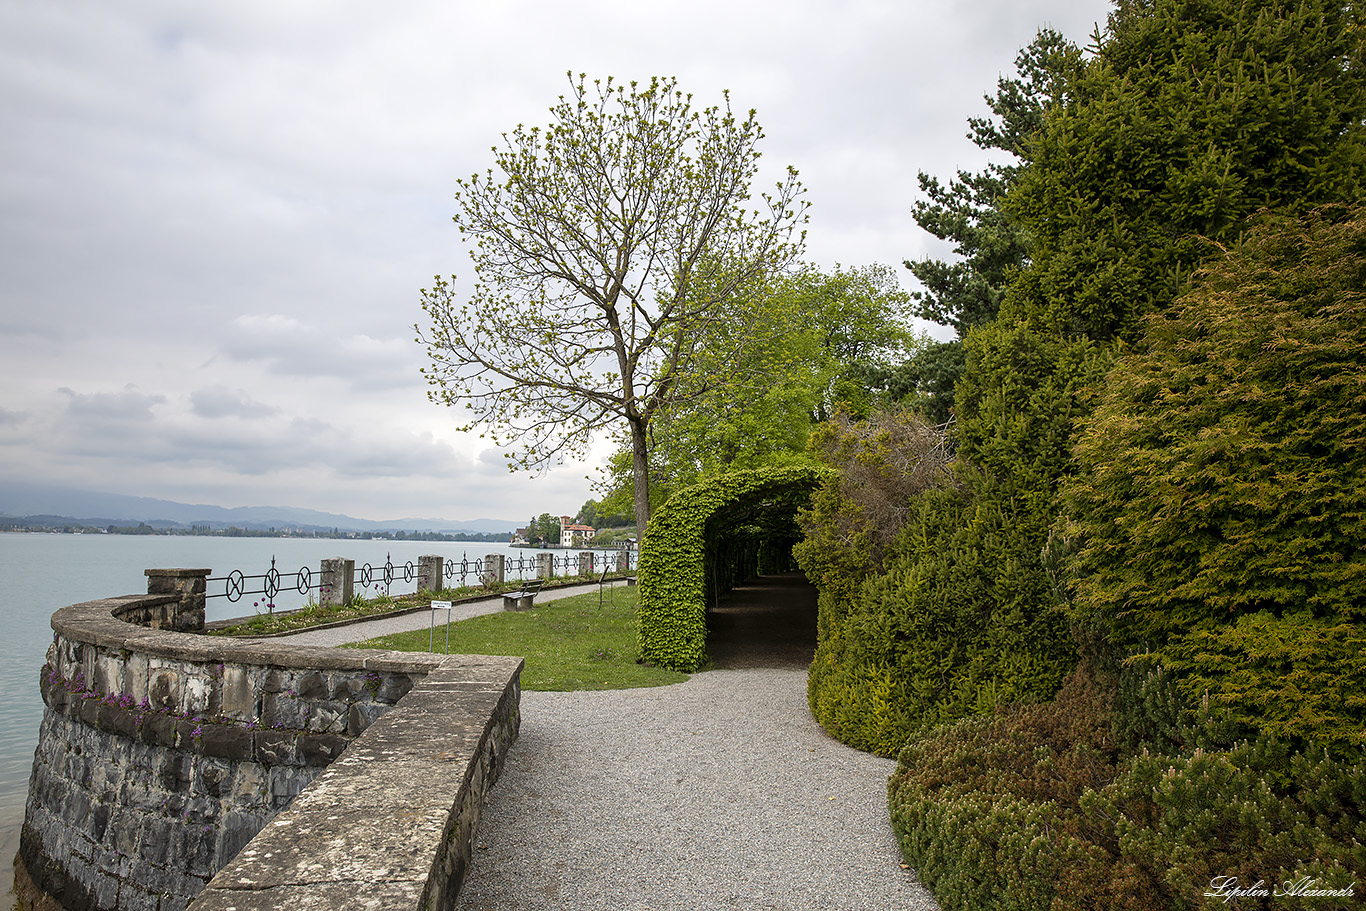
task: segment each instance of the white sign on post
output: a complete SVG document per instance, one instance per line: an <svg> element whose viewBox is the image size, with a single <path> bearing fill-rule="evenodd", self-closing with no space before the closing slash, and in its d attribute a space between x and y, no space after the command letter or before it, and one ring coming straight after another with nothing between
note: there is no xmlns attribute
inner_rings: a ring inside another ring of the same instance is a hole
<svg viewBox="0 0 1366 911"><path fill-rule="evenodd" d="M446 610L446 653L449 654L449 630L451 619L452 605L452 601L437 601L433 600L431 604L432 613L429 634L429 653L434 652L434 637L435 615L436 611L441 610Z"/></svg>

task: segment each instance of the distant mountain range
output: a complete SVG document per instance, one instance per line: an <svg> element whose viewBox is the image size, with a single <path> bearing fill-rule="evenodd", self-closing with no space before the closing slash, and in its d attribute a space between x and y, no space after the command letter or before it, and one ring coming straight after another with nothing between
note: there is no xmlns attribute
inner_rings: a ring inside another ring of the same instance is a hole
<svg viewBox="0 0 1366 911"><path fill-rule="evenodd" d="M259 506L232 508L86 491L45 485L0 481L0 516L19 518L38 516L69 519L82 524L98 527L144 523L154 527L176 527L207 526L216 529L234 526L254 531L289 528L311 531L412 531L450 534L462 532L501 533L514 531L520 525L516 521L489 519L457 520L434 518L405 518L377 521L295 507Z"/></svg>

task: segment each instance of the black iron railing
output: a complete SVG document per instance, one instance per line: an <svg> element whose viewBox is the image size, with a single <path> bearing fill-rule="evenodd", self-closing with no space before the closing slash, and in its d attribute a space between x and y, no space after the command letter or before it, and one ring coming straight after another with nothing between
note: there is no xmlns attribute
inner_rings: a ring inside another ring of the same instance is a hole
<svg viewBox="0 0 1366 911"><path fill-rule="evenodd" d="M208 578L207 599L223 598L235 603L249 596L262 596L267 612L273 612L276 597L287 587L307 598L322 587L322 573L307 566L300 567L292 576L292 582L276 567L276 558L272 557L270 569L260 574L248 574L236 569L226 575ZM549 554L549 574L555 578L581 575L579 552L558 552L539 550L530 555L521 553L504 557L504 580L518 581L537 577L541 572L540 556ZM353 583L368 592L372 587L381 594L390 594L397 579L411 586L418 577L418 566L411 560L396 565L389 554L383 564L375 566L368 562L354 568ZM484 558L471 559L463 552L460 559L444 558L442 573L446 588L467 587L484 583L486 570ZM620 567L623 555L627 572L635 569L637 553L632 550L610 552L583 551L594 555L587 568L587 576L600 572L604 564L609 570Z"/></svg>

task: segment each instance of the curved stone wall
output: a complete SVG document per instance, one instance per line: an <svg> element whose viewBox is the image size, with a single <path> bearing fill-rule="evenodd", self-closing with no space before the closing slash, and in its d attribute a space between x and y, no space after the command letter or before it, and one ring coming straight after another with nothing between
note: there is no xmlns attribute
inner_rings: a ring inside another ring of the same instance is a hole
<svg viewBox="0 0 1366 911"><path fill-rule="evenodd" d="M46 707L32 774L20 855L32 880L71 909L183 909L228 861L360 734L445 660L443 656L309 647L204 636L134 625L120 616L176 629L178 595L145 595L93 601L61 609L51 618L55 635L40 682Z"/></svg>

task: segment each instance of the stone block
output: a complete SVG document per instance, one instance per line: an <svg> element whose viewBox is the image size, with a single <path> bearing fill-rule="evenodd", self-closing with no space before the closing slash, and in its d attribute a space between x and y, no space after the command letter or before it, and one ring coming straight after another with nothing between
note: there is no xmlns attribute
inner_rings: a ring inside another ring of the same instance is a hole
<svg viewBox="0 0 1366 911"><path fill-rule="evenodd" d="M40 692L45 704L54 712L66 712L71 700L71 695L64 682L60 677L52 677L46 672L50 670L50 666L44 668L45 673L40 676Z"/></svg>
<svg viewBox="0 0 1366 911"><path fill-rule="evenodd" d="M146 712L141 714L140 740L146 744L170 748L174 746L176 739L176 729L177 719L167 714L156 712Z"/></svg>
<svg viewBox="0 0 1366 911"><path fill-rule="evenodd" d="M318 672L302 675L294 686L294 692L299 698L312 700L327 699L331 694L331 688L325 675Z"/></svg>
<svg viewBox="0 0 1366 911"><path fill-rule="evenodd" d="M215 799L222 799L231 793L232 765L223 759L211 758L203 758L196 764L194 786L196 791Z"/></svg>
<svg viewBox="0 0 1366 911"><path fill-rule="evenodd" d="M184 675L182 686L182 711L190 715L203 714L212 714L210 710L211 692L216 689L213 685L214 681L203 674L192 673Z"/></svg>
<svg viewBox="0 0 1366 911"><path fill-rule="evenodd" d="M325 767L342 754L350 742L348 738L331 734L304 734L299 737L299 755L306 766Z"/></svg>
<svg viewBox="0 0 1366 911"><path fill-rule="evenodd" d="M333 674L331 678L331 691L328 698L349 703L370 697L368 683L363 677L359 677L353 674Z"/></svg>
<svg viewBox="0 0 1366 911"><path fill-rule="evenodd" d="M267 771L257 763L238 763L232 782L231 805L258 815L267 804Z"/></svg>
<svg viewBox="0 0 1366 911"><path fill-rule="evenodd" d="M261 685L262 693L279 693L291 688L293 681L293 675L281 668L270 668L265 672Z"/></svg>
<svg viewBox="0 0 1366 911"><path fill-rule="evenodd" d="M297 735L289 731L267 730L253 731L254 754L257 761L267 766L298 766L301 762L298 751Z"/></svg>
<svg viewBox="0 0 1366 911"><path fill-rule="evenodd" d="M323 701L315 703L308 707L308 716L303 728L308 731L318 733L341 732L345 730L350 705L342 702Z"/></svg>
<svg viewBox="0 0 1366 911"><path fill-rule="evenodd" d="M190 757L186 754L175 751L163 751L160 756L160 760L157 771L158 781L161 790L175 794L183 794L188 792L188 788L192 778L192 766Z"/></svg>
<svg viewBox="0 0 1366 911"><path fill-rule="evenodd" d="M188 752L192 751L199 752L202 735L202 723L192 719L177 719L175 726L175 732L174 749Z"/></svg>
<svg viewBox="0 0 1366 911"><path fill-rule="evenodd" d="M261 725L270 728L300 729L305 729L307 722L307 706L286 692L265 693L262 699Z"/></svg>
<svg viewBox="0 0 1366 911"><path fill-rule="evenodd" d="M200 725L201 731L200 739L204 755L235 761L251 761L255 754L255 741L254 732L246 729L245 725L215 724L206 722Z"/></svg>
<svg viewBox="0 0 1366 911"><path fill-rule="evenodd" d="M268 788L271 807L276 810L282 809L289 805L319 773L320 769L301 766L278 766L270 769Z"/></svg>
<svg viewBox="0 0 1366 911"><path fill-rule="evenodd" d="M101 842L104 838L111 812L109 805L102 802L98 802L91 805L88 823L88 831L92 839L96 842Z"/></svg>
<svg viewBox="0 0 1366 911"><path fill-rule="evenodd" d="M131 651L123 661L123 676L122 691L130 696L135 704L140 704L147 695L149 661L147 655Z"/></svg>
<svg viewBox="0 0 1366 911"><path fill-rule="evenodd" d="M131 871L139 843L139 836L145 812L132 809L126 806L116 808L111 819L110 827L114 834L109 843L111 849L127 860L128 867Z"/></svg>
<svg viewBox="0 0 1366 911"><path fill-rule="evenodd" d="M375 695L377 701L392 704L397 702L411 691L414 685L413 678L406 674L392 673L385 674Z"/></svg>
<svg viewBox="0 0 1366 911"><path fill-rule="evenodd" d="M95 688L102 694L118 694L122 692L123 678L123 663L119 655L99 654L94 663L94 672L91 682Z"/></svg>
<svg viewBox="0 0 1366 911"><path fill-rule="evenodd" d="M181 676L176 670L166 667L148 668L148 700L153 709L164 708L179 712L181 703Z"/></svg>
<svg viewBox="0 0 1366 911"><path fill-rule="evenodd" d="M126 709L119 705L112 705L101 703L97 711L97 725L100 730L121 738L134 738L137 734L137 714L133 711Z"/></svg>
<svg viewBox="0 0 1366 911"><path fill-rule="evenodd" d="M348 712L347 734L353 737L361 735L372 724L393 707L384 703L370 702L359 702L351 705Z"/></svg>
<svg viewBox="0 0 1366 911"><path fill-rule="evenodd" d="M255 695L247 669L239 665L225 664L220 684L220 711L223 715L245 721L254 720L256 713Z"/></svg>

